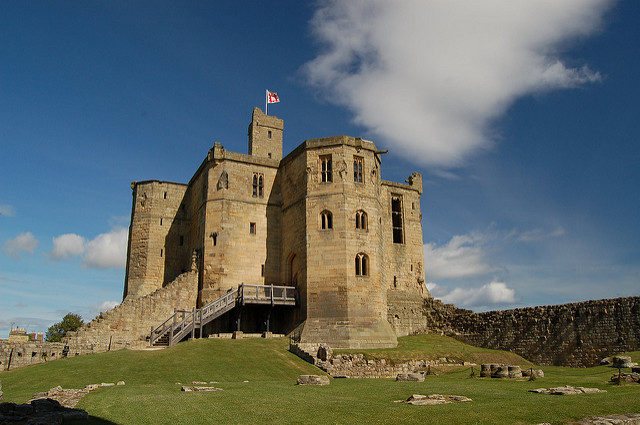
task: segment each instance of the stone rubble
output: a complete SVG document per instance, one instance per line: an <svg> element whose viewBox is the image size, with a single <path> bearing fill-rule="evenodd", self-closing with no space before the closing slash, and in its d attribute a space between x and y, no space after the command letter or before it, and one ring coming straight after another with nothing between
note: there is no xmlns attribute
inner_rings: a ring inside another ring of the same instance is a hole
<svg viewBox="0 0 640 425"><path fill-rule="evenodd" d="M530 390L528 391L539 394L562 395L572 395L585 394L602 393L606 393L606 390L601 390L597 388L576 387L568 386L561 386L563 387L546 388L542 388Z"/></svg>
<svg viewBox="0 0 640 425"><path fill-rule="evenodd" d="M415 405L431 405L450 404L456 402L470 402L473 400L464 396L450 395L432 394L428 396L418 394L414 394L405 400L399 400L394 402L410 404Z"/></svg>
<svg viewBox="0 0 640 425"><path fill-rule="evenodd" d="M631 368L638 365L637 364L633 362L630 356L614 356L612 359L612 367L617 368Z"/></svg>
<svg viewBox="0 0 640 425"><path fill-rule="evenodd" d="M633 372L631 373L621 373L620 376L617 373L611 376L610 382L615 383L619 383L619 379L621 382L634 383L640 383L640 373Z"/></svg>
<svg viewBox="0 0 640 425"><path fill-rule="evenodd" d="M187 392L194 392L203 391L207 392L216 391L222 391L222 389L221 388L206 386L182 386L180 391Z"/></svg>
<svg viewBox="0 0 640 425"><path fill-rule="evenodd" d="M618 414L603 416L595 416L586 418L578 422L572 422L568 425L640 425L640 413L632 413L630 414L624 414L620 415Z"/></svg>
<svg viewBox="0 0 640 425"><path fill-rule="evenodd" d="M297 385L329 385L330 381L327 376L311 375L300 375L297 380Z"/></svg>
<svg viewBox="0 0 640 425"><path fill-rule="evenodd" d="M425 381L425 377L423 373L399 373L396 377L396 381L403 382L423 382Z"/></svg>
<svg viewBox="0 0 640 425"><path fill-rule="evenodd" d="M480 377L505 378L517 378L528 377L533 373L534 378L544 377L544 371L537 369L527 369L523 370L521 366L515 365L485 364L481 364L480 373Z"/></svg>

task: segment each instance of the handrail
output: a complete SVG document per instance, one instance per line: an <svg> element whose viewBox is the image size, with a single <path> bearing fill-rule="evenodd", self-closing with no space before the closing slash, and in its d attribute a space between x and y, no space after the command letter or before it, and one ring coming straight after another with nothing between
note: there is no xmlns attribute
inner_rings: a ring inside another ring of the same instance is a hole
<svg viewBox="0 0 640 425"><path fill-rule="evenodd" d="M189 332L195 333L196 324L202 326L217 317L216 313L222 314L235 306L238 301L244 304L245 299L251 301L270 301L272 305L277 301L289 301L296 302L296 288L292 286L258 285L246 284L242 283L238 287L199 309L187 310L179 310L175 309L173 314L159 326L151 329L150 341L151 345L164 336L168 336L168 344L172 346L174 341L179 341Z"/></svg>

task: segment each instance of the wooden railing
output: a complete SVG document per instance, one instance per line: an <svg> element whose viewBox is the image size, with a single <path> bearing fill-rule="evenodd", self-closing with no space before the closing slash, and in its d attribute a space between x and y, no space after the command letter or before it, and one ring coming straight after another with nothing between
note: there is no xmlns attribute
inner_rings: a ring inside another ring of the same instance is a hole
<svg viewBox="0 0 640 425"><path fill-rule="evenodd" d="M232 309L239 303L243 305L248 304L296 305L296 288L289 286L261 285L251 285L241 284L238 288L231 291L201 308L189 311L185 310L174 310L174 314L159 326L151 329L150 342L152 346L165 336L168 340L168 346L178 342L189 333L195 336L195 332L199 327L199 336L202 337L202 327L206 324Z"/></svg>

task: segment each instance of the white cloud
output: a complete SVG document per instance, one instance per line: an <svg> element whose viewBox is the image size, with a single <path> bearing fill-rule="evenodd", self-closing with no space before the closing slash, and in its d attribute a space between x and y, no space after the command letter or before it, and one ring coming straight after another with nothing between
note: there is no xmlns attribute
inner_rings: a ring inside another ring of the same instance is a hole
<svg viewBox="0 0 640 425"><path fill-rule="evenodd" d="M67 259L65 258L79 256L84 253L85 245L85 238L76 234L64 234L53 238L53 246L52 250L49 254L49 258L56 260Z"/></svg>
<svg viewBox="0 0 640 425"><path fill-rule="evenodd" d="M424 244L423 249L426 268L426 277L431 280L450 279L479 276L486 275L495 269L486 261L486 252L482 245L482 236L476 235L455 235L446 245L438 246L433 243Z"/></svg>
<svg viewBox="0 0 640 425"><path fill-rule="evenodd" d="M98 306L98 311L101 312L109 310L120 304L119 302L115 301L105 301Z"/></svg>
<svg viewBox="0 0 640 425"><path fill-rule="evenodd" d="M12 239L7 240L4 245L4 252L13 258L19 258L21 252L27 252L33 254L34 250L38 243L38 241L31 232L25 232Z"/></svg>
<svg viewBox="0 0 640 425"><path fill-rule="evenodd" d="M83 265L93 268L105 269L106 268L125 268L128 233L127 228L117 227L107 233L100 234L95 238L85 244L85 252L83 260Z"/></svg>
<svg viewBox="0 0 640 425"><path fill-rule="evenodd" d="M15 214L15 209L12 205L4 204L0 204L0 216L14 216Z"/></svg>
<svg viewBox="0 0 640 425"><path fill-rule="evenodd" d="M559 227L552 231L546 231L542 229L535 229L528 231L522 233L517 236L517 241L522 242L536 242L557 237L563 236L566 232L564 228Z"/></svg>
<svg viewBox="0 0 640 425"><path fill-rule="evenodd" d="M435 297L440 299L444 302L454 304L459 307L485 307L508 304L516 302L515 291L502 282L496 282L494 281L477 288L465 288L457 287L452 290L435 284L431 284L434 289L431 293Z"/></svg>
<svg viewBox="0 0 640 425"><path fill-rule="evenodd" d="M348 2L333 0L323 2L311 22L313 34L324 46L324 50L302 68L310 84L319 88L330 101L347 106L355 115L355 121L385 141L396 146L407 157L424 163L447 166L460 163L467 155L479 149L490 147L495 137L490 125L520 97L537 92L572 87L601 80L601 76L586 66L567 67L559 56L566 42L593 34L599 27L602 15L614 1L610 0L515 1L509 0L477 1L436 0L406 0L395 2L380 0Z"/></svg>

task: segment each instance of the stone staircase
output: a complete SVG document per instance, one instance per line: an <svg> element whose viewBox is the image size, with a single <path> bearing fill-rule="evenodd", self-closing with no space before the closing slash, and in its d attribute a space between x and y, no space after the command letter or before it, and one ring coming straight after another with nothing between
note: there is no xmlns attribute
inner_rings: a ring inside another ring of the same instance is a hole
<svg viewBox="0 0 640 425"><path fill-rule="evenodd" d="M97 352L125 348L143 348L149 345L148 339L151 328L157 326L159 318L170 316L174 313L175 309L190 310L196 306L198 282L198 276L197 271L193 270L182 274L165 286L143 297L132 299L126 299L119 305L108 311L101 313L90 322L85 324L75 332L69 333L63 342L69 345L72 351L74 346L91 347L93 352Z"/></svg>

